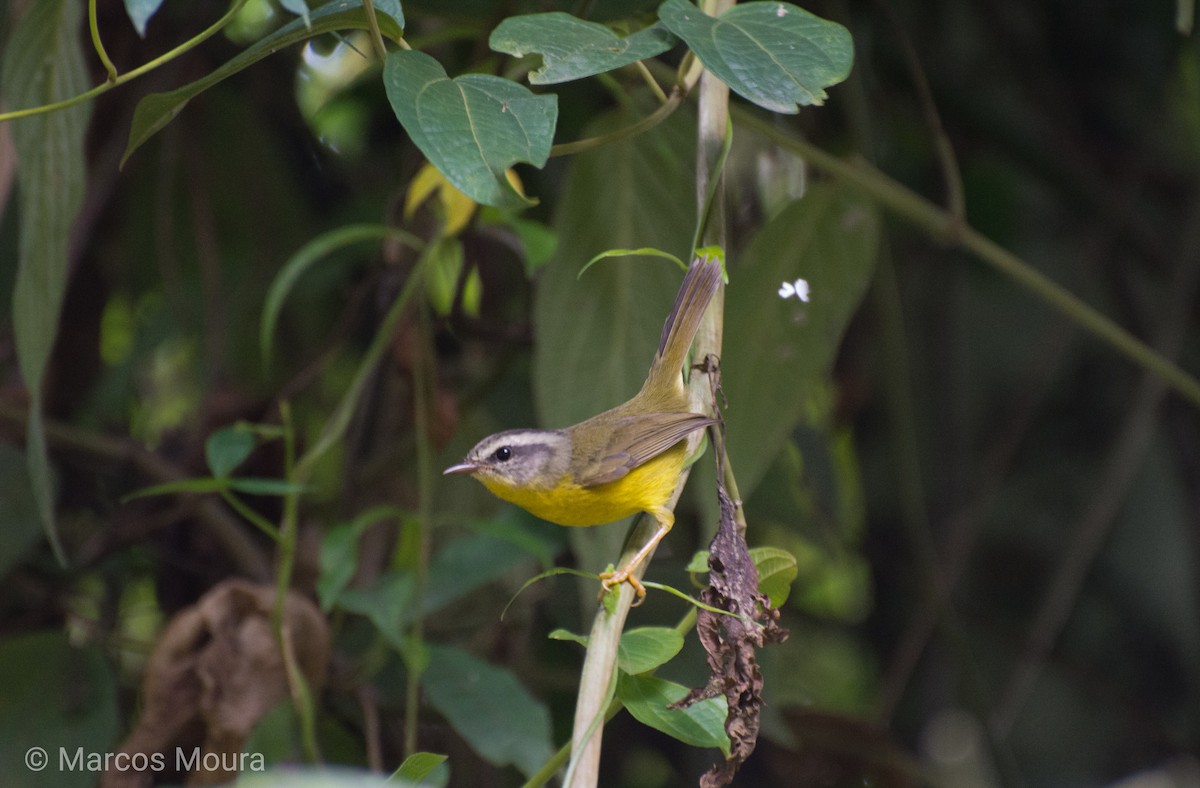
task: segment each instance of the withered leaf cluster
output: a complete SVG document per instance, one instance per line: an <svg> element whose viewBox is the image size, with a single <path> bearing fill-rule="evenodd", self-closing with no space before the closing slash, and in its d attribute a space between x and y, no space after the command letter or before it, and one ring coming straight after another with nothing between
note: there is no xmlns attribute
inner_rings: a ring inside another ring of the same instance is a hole
<svg viewBox="0 0 1200 788"><path fill-rule="evenodd" d="M710 668L710 677L707 684L692 691L671 707L682 708L703 699L724 695L728 705L725 729L732 743L728 759L712 766L700 779L701 788L729 785L740 766L754 750L759 730L763 682L755 651L768 643L785 641L789 633L778 624L778 612L758 589L759 577L743 534L736 523L733 503L724 487L718 489L721 511L720 526L710 545L710 585L699 594L706 604L733 614L724 615L700 609L697 618L697 631Z"/></svg>

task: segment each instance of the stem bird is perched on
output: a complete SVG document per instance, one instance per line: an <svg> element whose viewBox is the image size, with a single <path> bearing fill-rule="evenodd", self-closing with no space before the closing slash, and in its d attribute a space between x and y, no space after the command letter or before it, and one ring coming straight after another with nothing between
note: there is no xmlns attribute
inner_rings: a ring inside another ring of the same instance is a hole
<svg viewBox="0 0 1200 788"><path fill-rule="evenodd" d="M722 275L719 262L698 260L690 266L662 332L657 353L641 390L629 401L568 428L554 430L520 429L498 433L481 440L460 463L447 469L445 474L472 474L496 496L516 504L539 517L565 526L591 526L607 523L644 510L656 519L659 527L652 539L619 569L600 575L605 590L629 581L641 600L646 591L632 573L673 526L673 514L666 506L684 466L686 450L684 438L716 421L707 415L691 412L680 372L707 306L720 284Z"/></svg>

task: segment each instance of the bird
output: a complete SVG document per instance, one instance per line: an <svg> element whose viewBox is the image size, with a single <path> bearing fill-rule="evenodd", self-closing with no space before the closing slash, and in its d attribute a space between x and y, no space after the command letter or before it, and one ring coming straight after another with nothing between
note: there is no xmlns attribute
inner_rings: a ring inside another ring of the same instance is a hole
<svg viewBox="0 0 1200 788"><path fill-rule="evenodd" d="M627 581L633 588L639 605L647 591L633 573L671 529L675 518L667 505L686 461L686 437L717 422L711 415L691 411L681 371L706 309L724 279L720 261L699 257L689 266L661 333L658 348L641 389L630 400L567 428L556 429L511 429L481 439L460 462L446 469L444 475L467 474L481 482L491 493L553 523L565 526L593 526L608 523L642 511L654 517L658 526L652 538L619 568L601 573L601 595Z"/></svg>

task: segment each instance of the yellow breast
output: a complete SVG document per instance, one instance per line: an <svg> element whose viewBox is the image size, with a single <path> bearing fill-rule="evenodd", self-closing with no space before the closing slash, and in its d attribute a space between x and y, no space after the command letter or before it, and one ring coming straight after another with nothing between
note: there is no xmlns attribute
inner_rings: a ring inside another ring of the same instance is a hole
<svg viewBox="0 0 1200 788"><path fill-rule="evenodd" d="M686 443L680 443L634 469L622 478L597 486L583 487L566 477L553 487L545 489L524 488L507 484L497 479L484 477L480 479L492 493L523 508L541 518L564 526L594 526L614 521L638 512L655 509L662 506L672 494L685 460Z"/></svg>

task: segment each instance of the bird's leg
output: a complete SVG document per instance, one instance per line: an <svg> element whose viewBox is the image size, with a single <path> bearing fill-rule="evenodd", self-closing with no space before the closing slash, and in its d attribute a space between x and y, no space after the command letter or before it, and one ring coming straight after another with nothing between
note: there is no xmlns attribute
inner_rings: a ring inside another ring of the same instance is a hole
<svg viewBox="0 0 1200 788"><path fill-rule="evenodd" d="M633 588L637 596L633 606L641 604L646 594L644 586L632 573L650 554L666 534L671 530L674 520L673 512L664 508L647 511L654 516L659 526L652 538L629 560L620 569L600 574L602 589L601 595L627 581Z"/></svg>

